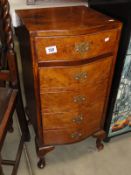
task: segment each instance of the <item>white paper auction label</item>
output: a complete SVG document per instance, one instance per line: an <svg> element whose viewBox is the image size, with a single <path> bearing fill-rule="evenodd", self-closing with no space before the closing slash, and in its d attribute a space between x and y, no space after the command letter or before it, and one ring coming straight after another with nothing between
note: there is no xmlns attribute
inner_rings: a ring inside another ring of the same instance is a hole
<svg viewBox="0 0 131 175"><path fill-rule="evenodd" d="M55 46L50 46L45 48L46 52L46 54L52 54L57 53L57 47Z"/></svg>

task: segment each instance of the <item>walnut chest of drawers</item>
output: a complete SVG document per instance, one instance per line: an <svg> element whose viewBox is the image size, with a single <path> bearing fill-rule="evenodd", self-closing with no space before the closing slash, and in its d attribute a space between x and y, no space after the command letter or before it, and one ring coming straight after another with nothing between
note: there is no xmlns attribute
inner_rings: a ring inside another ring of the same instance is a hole
<svg viewBox="0 0 131 175"><path fill-rule="evenodd" d="M34 127L36 135L36 145L37 153L40 158L38 164L40 168L44 167L44 157L46 153L53 149L55 145L62 144L73 143L79 141L92 135L97 138L96 144L98 149L102 149L104 145L100 142L104 139L105 135L103 128L113 74L121 29L122 23L86 7L81 6L79 7L67 7L27 10L18 10L16 12L21 21L21 26L15 29L19 40L23 70L23 75L26 99L28 110L28 115Z"/></svg>

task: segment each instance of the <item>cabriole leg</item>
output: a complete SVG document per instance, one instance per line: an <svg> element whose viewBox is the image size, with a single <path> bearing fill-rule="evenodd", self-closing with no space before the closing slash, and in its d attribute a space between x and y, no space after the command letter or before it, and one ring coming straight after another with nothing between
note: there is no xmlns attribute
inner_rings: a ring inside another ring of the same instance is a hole
<svg viewBox="0 0 131 175"><path fill-rule="evenodd" d="M106 134L104 130L101 130L97 132L94 134L95 139L96 138L97 138L96 142L96 146L98 150L99 151L103 149L104 147L103 143L102 142L106 136Z"/></svg>
<svg viewBox="0 0 131 175"><path fill-rule="evenodd" d="M45 161L45 155L49 152L51 151L56 147L52 146L40 146L37 140L37 138L35 139L36 143L36 151L39 158L39 160L37 164L38 168L43 169L44 168L46 164Z"/></svg>

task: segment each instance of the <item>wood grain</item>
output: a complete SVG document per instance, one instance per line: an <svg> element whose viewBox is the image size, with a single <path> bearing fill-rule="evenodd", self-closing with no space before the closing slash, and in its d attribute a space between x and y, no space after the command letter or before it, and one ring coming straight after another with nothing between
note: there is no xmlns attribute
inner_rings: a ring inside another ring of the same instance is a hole
<svg viewBox="0 0 131 175"><path fill-rule="evenodd" d="M47 67L43 67L39 68L39 73L40 89L40 93L45 92L47 88L48 89L57 89L70 88L74 89L75 88L79 88L81 85L82 87L89 86L94 86L99 83L102 83L104 79L108 78L109 74L111 70L112 61L112 57L108 57L101 60L98 60L90 63L77 66L65 66Z"/></svg>
<svg viewBox="0 0 131 175"><path fill-rule="evenodd" d="M100 121L98 120L96 121L94 121L85 127L75 128L76 127L70 128L70 127L65 129L53 130L44 130L44 141L45 145L59 144L70 143L77 142L82 140L91 135L100 129L99 124ZM74 136L74 137L72 136L73 134Z"/></svg>
<svg viewBox="0 0 131 175"><path fill-rule="evenodd" d="M44 130L47 129L65 129L70 127L74 128L88 126L93 122L91 121L98 121L99 119L99 126L100 128L101 115L103 108L104 98L103 101L98 102L100 101L95 102L89 107L87 106L84 110L80 109L79 109L76 111L61 112L51 113L43 113L42 119L43 123L43 126Z"/></svg>
<svg viewBox="0 0 131 175"><path fill-rule="evenodd" d="M97 148L99 149L103 148L102 141L105 135L104 129L103 127L105 119L108 101L113 75L116 59L116 57L122 24L118 21L97 12L89 8L80 6L81 7L71 7L51 8L27 10L17 10L16 12L22 22L22 26L18 33L21 43L21 52L23 61L24 79L26 90L26 95L31 117L35 122L33 122L36 134L36 139L38 144L36 144L37 149L37 153L40 158L39 167L44 167L45 163L44 159L45 153L53 148L55 144L73 143L95 134L97 137ZM56 46L57 52L48 55L46 49L51 46ZM36 110L36 114L32 112ZM33 94L31 99L31 93Z"/></svg>
<svg viewBox="0 0 131 175"><path fill-rule="evenodd" d="M115 30L110 30L112 31L100 32L90 35L85 35L65 37L52 37L48 38L40 37L36 37L35 40L36 46L35 44L36 49L36 53L37 55L38 61L48 61L55 60L59 61L70 60L78 60L85 59L93 57L104 54L105 53L112 52L112 51L114 47L117 35L117 31ZM46 52L46 48L52 46L56 46L57 49L57 53L47 54Z"/></svg>
<svg viewBox="0 0 131 175"><path fill-rule="evenodd" d="M94 33L100 31L107 30L119 27L121 27L121 23L120 22L102 14L92 9L88 8L84 6L77 6L73 7L59 7L49 8L33 9L20 10L16 10L16 14L20 17L22 24L26 26L26 28L32 36L44 36L48 37L55 36L80 35L90 33Z"/></svg>
<svg viewBox="0 0 131 175"><path fill-rule="evenodd" d="M78 89L72 89L66 90L66 89L59 91L53 91L49 90L48 92L43 93L40 95L41 101L41 107L42 113L47 112L62 112L75 111L81 108L81 110L91 106L92 105L97 101L103 101L106 95L107 90L108 86L108 79L107 79L103 81L104 82L95 86L85 87L81 87Z"/></svg>

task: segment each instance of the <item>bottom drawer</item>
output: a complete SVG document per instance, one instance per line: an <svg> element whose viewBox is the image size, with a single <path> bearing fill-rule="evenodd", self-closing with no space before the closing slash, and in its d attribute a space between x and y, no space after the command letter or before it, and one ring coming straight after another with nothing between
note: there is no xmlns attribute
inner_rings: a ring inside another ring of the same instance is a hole
<svg viewBox="0 0 131 175"><path fill-rule="evenodd" d="M87 127L75 128L62 129L56 130L44 130L44 144L47 145L61 144L77 142L80 141L85 138L91 135L100 129L100 121L96 121L91 124L90 125L90 126L86 128Z"/></svg>

